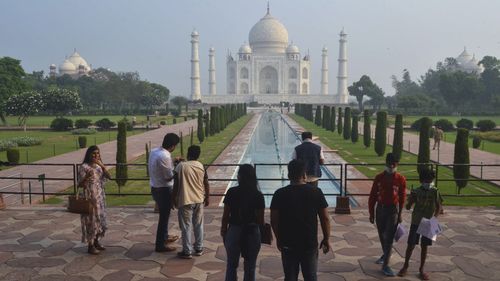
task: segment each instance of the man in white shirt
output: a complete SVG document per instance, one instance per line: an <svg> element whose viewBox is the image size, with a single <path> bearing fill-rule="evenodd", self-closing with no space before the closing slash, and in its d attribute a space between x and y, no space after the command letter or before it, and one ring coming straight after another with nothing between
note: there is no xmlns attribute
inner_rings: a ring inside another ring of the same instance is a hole
<svg viewBox="0 0 500 281"><path fill-rule="evenodd" d="M179 224L182 234L182 251L178 253L178 258L191 259L192 255L199 256L203 255L203 207L209 205L209 189L208 176L202 163L197 160L201 152L200 147L196 145L192 145L188 148L187 161L180 163L175 169L173 196L175 205L178 209L178 214ZM191 238L191 229L194 228L194 239L195 237L194 250Z"/></svg>
<svg viewBox="0 0 500 281"><path fill-rule="evenodd" d="M155 244L155 251L160 252L166 252L175 251L175 247L171 247L165 244L168 240L168 224L172 200L172 192L174 180L173 165L171 154L175 149L180 140L179 136L173 133L168 133L165 136L161 147L152 150L150 154L148 164L150 180L151 192L159 210L159 218Z"/></svg>

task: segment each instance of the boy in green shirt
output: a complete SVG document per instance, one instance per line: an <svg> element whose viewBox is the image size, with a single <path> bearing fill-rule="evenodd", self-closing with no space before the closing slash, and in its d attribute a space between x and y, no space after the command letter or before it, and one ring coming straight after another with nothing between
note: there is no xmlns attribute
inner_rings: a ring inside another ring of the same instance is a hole
<svg viewBox="0 0 500 281"><path fill-rule="evenodd" d="M415 190L412 191L407 202L406 208L409 210L415 204L412 215L411 225L408 238L408 243L406 253L404 267L399 271L398 276L404 277L407 272L411 256L416 244L419 244L419 240L421 240L421 259L419 271L419 277L423 280L429 280L429 275L424 272L424 266L427 254L427 248L432 245L432 240L423 236L420 239L420 235L416 233L422 217L429 219L433 216L437 217L440 212L443 200L437 188L435 188L433 182L435 178L435 174L433 170L425 169L419 175L421 186Z"/></svg>

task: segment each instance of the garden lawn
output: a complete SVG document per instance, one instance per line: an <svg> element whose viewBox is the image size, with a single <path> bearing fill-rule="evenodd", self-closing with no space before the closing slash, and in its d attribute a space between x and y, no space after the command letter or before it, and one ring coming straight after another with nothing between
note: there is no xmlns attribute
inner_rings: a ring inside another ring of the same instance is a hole
<svg viewBox="0 0 500 281"><path fill-rule="evenodd" d="M131 163L139 165L135 166L129 166L128 175L129 181L120 189L121 193L134 194L148 194L146 195L133 195L121 196L109 195L118 193L118 187L115 181L108 181L105 187L107 195L107 206L142 205L148 204L151 201L149 181L146 170L146 157L143 155ZM194 133L194 144L201 146L201 153L199 161L205 164L211 164L230 143L233 139L250 120L252 115L248 114L229 124L225 130L216 135L210 136L204 140L202 144L199 143L196 136L196 130ZM183 136L183 143L184 157L186 153L190 143L190 136ZM63 198L57 197L48 201L52 204L59 204L63 202ZM173 157L180 156L181 145L179 144L174 152L172 152ZM113 178L115 171L113 168L110 172ZM65 191L66 192L71 192L72 188Z"/></svg>
<svg viewBox="0 0 500 281"><path fill-rule="evenodd" d="M78 146L78 135L73 135L70 131L62 132L58 132L46 130L30 130L26 131L0 131L0 139L9 139L15 137L24 136L42 138L42 144L28 147L18 147L20 152L20 163L30 163L61 154L80 149ZM86 135L87 139L87 146L104 143L109 141L116 140L117 130L112 131L98 131L96 134ZM126 133L130 136L144 132L144 130L135 129ZM0 152L0 161L7 161L6 156L6 152Z"/></svg>
<svg viewBox="0 0 500 281"><path fill-rule="evenodd" d="M427 117L428 117L434 121L436 121L440 119L446 119L448 120L455 125L458 120L463 119L467 119L471 120L475 123L480 120L488 120L488 119L493 121L498 125L496 126L500 126L500 116L426 116ZM404 122L403 120L404 125L410 125L417 120L425 116L405 116L404 117Z"/></svg>
<svg viewBox="0 0 500 281"><path fill-rule="evenodd" d="M345 140L336 132L330 132L297 115L290 114L291 119L292 118L307 130L313 132L314 135L319 137L320 141L324 144L333 149L337 149L340 156L346 161L351 164L367 163L372 164L384 164L385 160L385 156L378 157L373 149L374 143L373 139L369 148L365 148L363 144L363 140L362 136L358 142L354 144L349 140ZM500 202L499 197L457 197L445 196L445 205L476 206L495 206L500 207ZM462 195L473 195L500 194L500 188L495 185L485 182L473 182L469 181L468 185L460 191ZM446 195L457 195L457 189L453 179L452 169L440 167L438 173L439 180L438 185L441 194ZM409 189L419 187L418 174L414 165L408 166L402 165L398 167L398 171L406 177ZM383 165L360 165L354 167L369 178L373 178L382 171ZM401 162L402 164L409 163L417 163L417 156L403 151ZM392 146L386 145L386 153L392 152Z"/></svg>

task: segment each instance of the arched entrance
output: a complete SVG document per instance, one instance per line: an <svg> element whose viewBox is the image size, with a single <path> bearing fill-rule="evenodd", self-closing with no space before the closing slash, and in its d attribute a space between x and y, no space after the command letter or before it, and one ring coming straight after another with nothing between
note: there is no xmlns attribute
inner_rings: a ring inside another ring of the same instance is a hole
<svg viewBox="0 0 500 281"><path fill-rule="evenodd" d="M259 74L259 90L260 94L278 94L278 74L277 70L273 67L269 66L265 66L267 67L262 68Z"/></svg>

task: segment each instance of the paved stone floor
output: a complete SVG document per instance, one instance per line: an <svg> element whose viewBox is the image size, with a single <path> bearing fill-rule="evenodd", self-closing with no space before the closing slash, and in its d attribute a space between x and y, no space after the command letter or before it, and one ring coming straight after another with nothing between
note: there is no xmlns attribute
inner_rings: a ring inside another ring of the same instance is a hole
<svg viewBox="0 0 500 281"><path fill-rule="evenodd" d="M109 230L103 242L108 249L98 256L87 255L85 244L80 243L80 225L79 216L56 208L20 208L0 211L0 280L18 281L29 280L39 281L80 280L84 281L97 280L142 281L165 280L183 281L196 280L224 280L225 252L219 233L221 208L207 208L205 214L205 255L189 260L177 259L173 253L155 253L153 243L157 217L149 208L110 208L108 215ZM441 221L446 229L431 248L427 268L433 280L499 280L500 272L500 208L457 208L447 207ZM375 228L367 221L367 211L357 209L350 215L332 215L332 231L333 253L320 254L319 270L319 280L375 280L383 278L374 262L381 253ZM282 280L282 269L278 252L274 246L262 246L258 261L257 280ZM392 263L395 270L401 268L405 242L398 242L395 247ZM420 254L416 250L409 274L405 279L388 278L392 280L417 280L417 262ZM179 229L173 218L172 232L178 235ZM408 222L410 213L405 211L404 218ZM171 217L176 218L175 211Z"/></svg>

